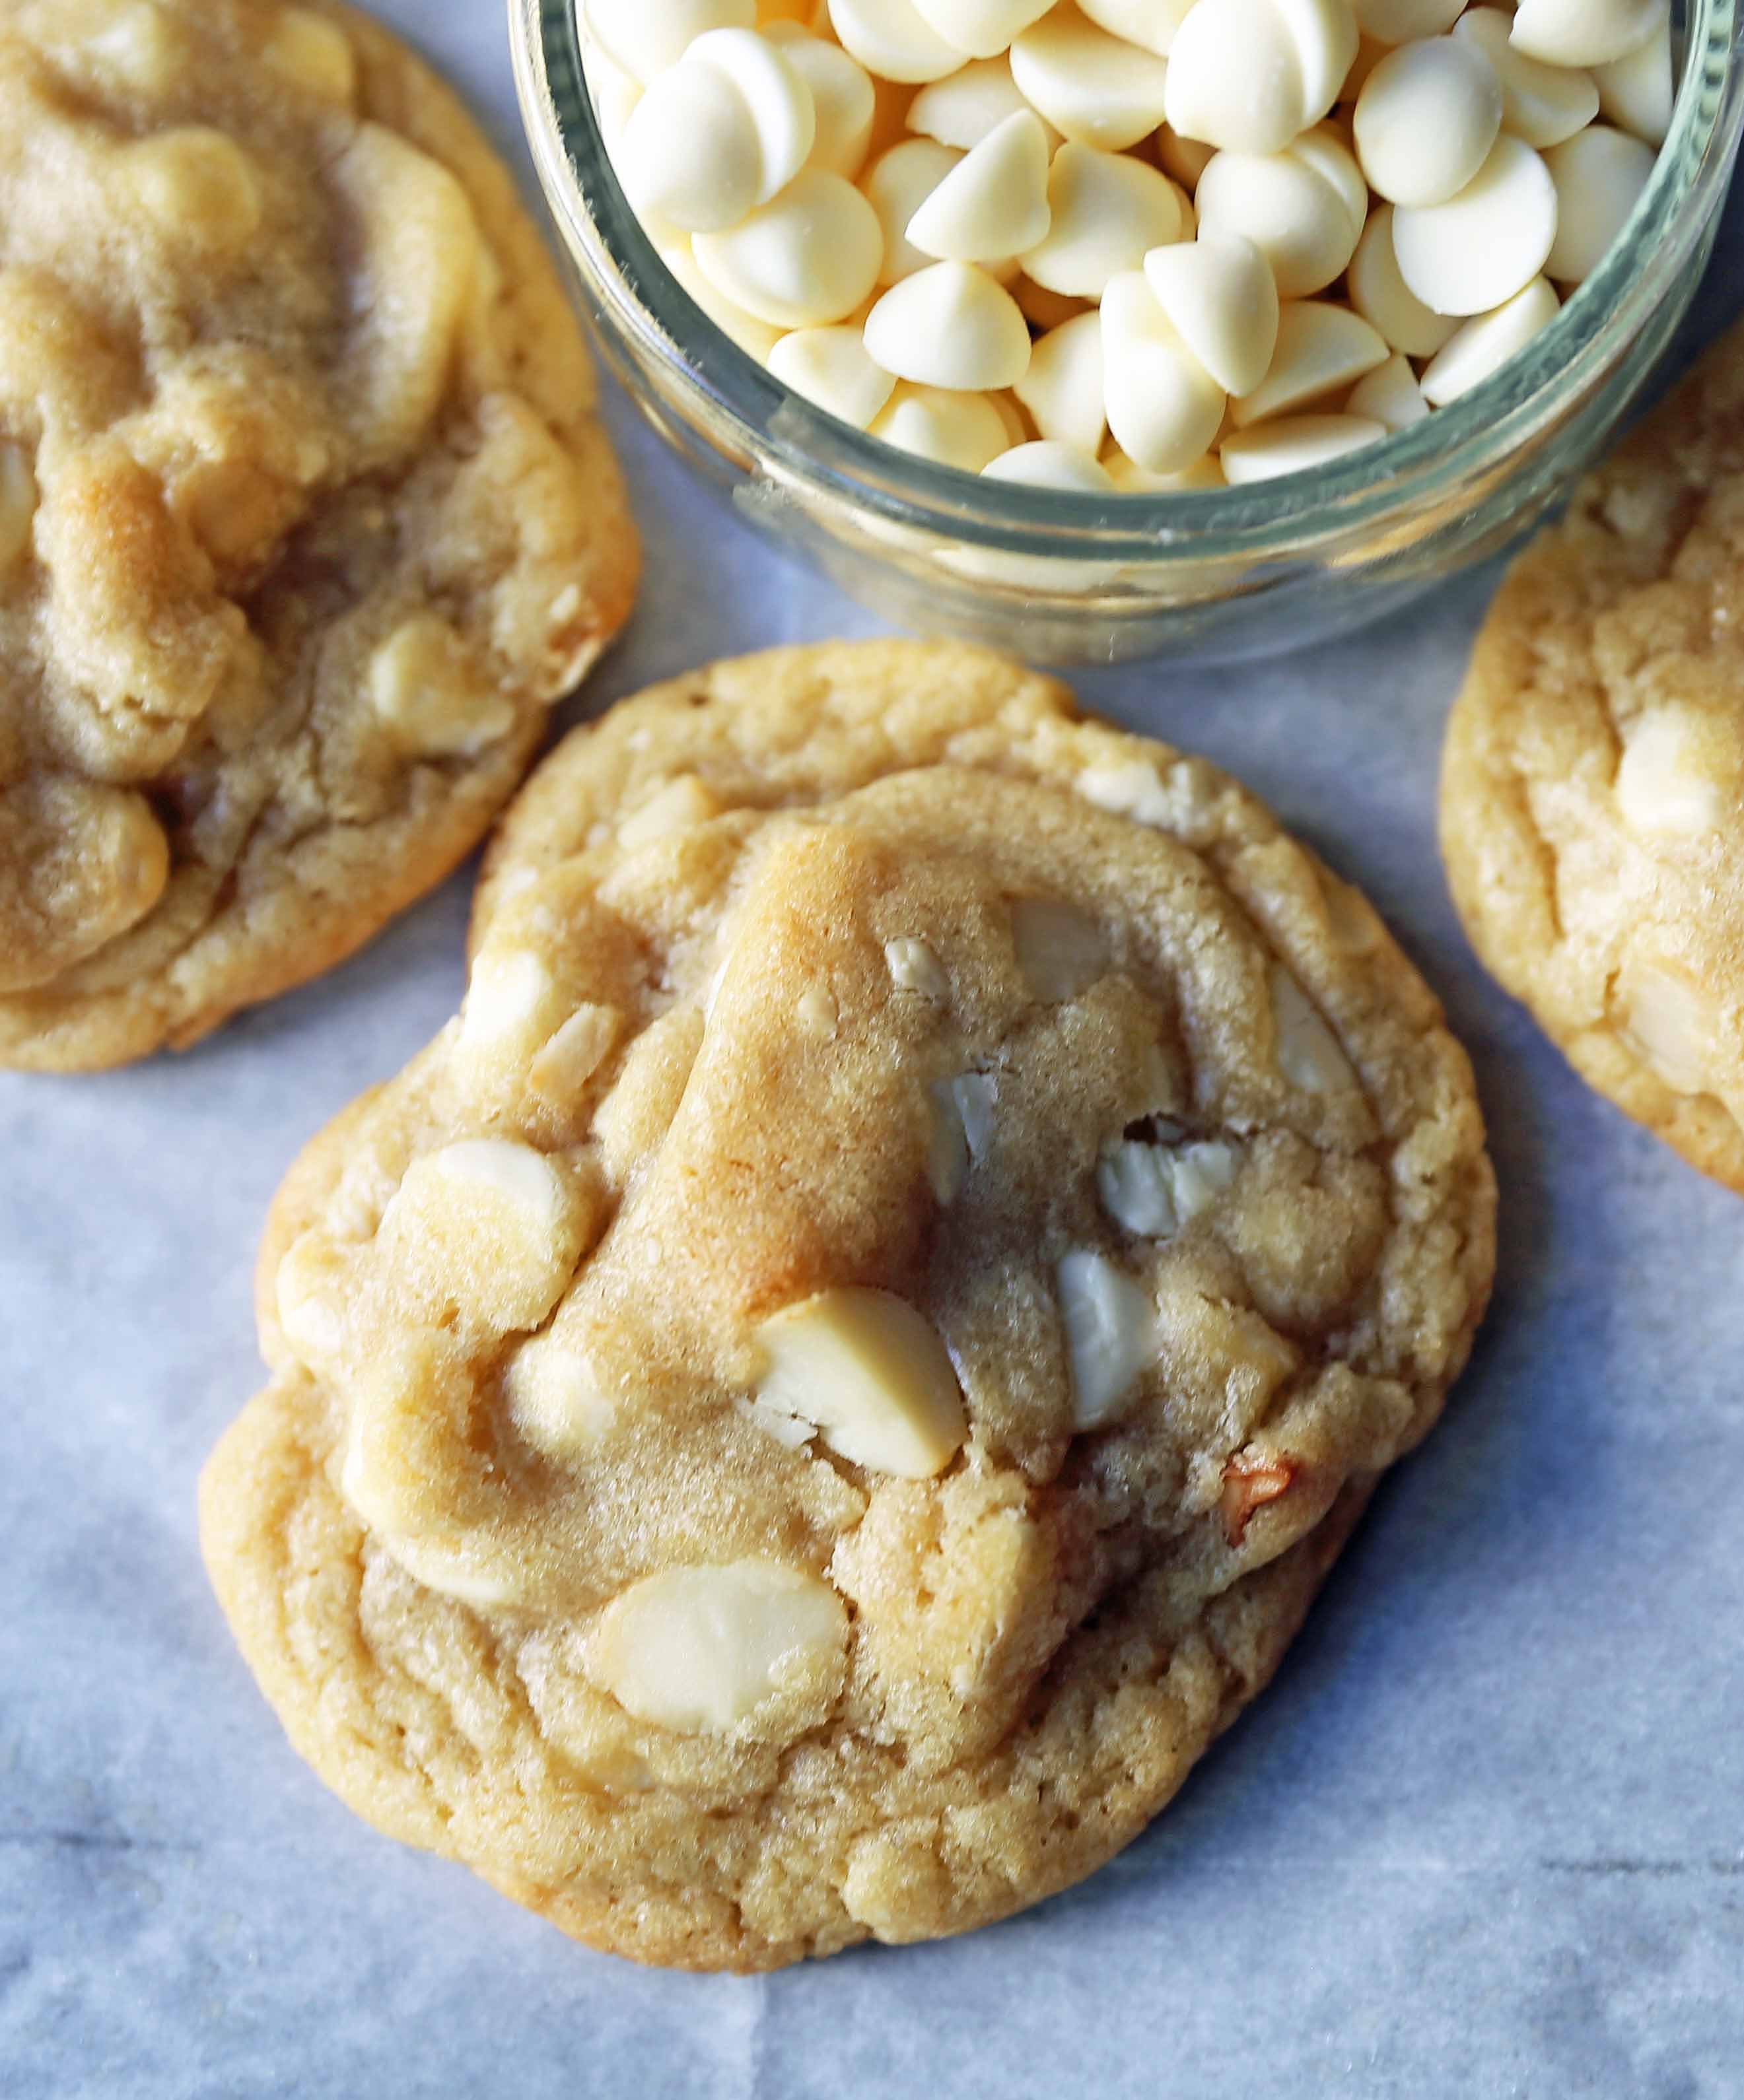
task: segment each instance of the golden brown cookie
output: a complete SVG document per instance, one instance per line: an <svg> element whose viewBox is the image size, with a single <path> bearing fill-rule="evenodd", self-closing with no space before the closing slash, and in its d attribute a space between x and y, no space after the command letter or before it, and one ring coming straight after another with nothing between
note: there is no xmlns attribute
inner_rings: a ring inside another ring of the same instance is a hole
<svg viewBox="0 0 1744 2100"><path fill-rule="evenodd" d="M1478 954L1508 990L1523 1000L1586 1080L1708 1173L1744 1193L1744 328L1724 339L1618 453L1583 482L1565 520L1540 534L1512 567L1490 611L1448 730L1442 788L1442 845L1455 898Z"/></svg>
<svg viewBox="0 0 1744 2100"><path fill-rule="evenodd" d="M300 1751L379 1828L457 1858L589 1943L650 1961L753 1970L874 1938L903 1942L969 1929L1088 1874L1137 1833L1272 1670L1379 1474L1426 1433L1467 1353L1492 1277L1494 1188L1466 1057L1375 912L1211 765L1079 717L1062 687L986 652L938 643L795 648L717 665L628 701L558 749L514 805L494 854L464 1011L408 1070L316 1139L277 1199L261 1261L260 1328L274 1377L222 1442L202 1482L204 1550L239 1643Z"/></svg>
<svg viewBox="0 0 1744 2100"><path fill-rule="evenodd" d="M102 1066L194 1039L233 1012L329 967L444 875L483 832L538 743L548 705L584 673L628 611L637 555L577 324L505 170L454 97L404 45L343 7L246 0L0 0L0 1063L53 1069Z"/></svg>

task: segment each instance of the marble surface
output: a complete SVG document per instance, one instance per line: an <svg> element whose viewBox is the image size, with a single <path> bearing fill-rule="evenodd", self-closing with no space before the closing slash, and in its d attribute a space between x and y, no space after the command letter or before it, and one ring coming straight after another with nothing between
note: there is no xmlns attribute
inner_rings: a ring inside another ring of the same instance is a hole
<svg viewBox="0 0 1744 2100"><path fill-rule="evenodd" d="M1475 1053L1502 1181L1502 1256L1495 1307L1442 1428L1384 1489L1270 1693L1225 1738L1151 1833L1090 1883L1008 1926L934 1948L865 1951L757 1982L648 1973L574 1948L467 1875L376 1837L329 1797L289 1750L232 1650L196 1558L192 1485L207 1448L258 1379L248 1288L259 1217L292 1154L326 1116L409 1057L457 1003L467 878L449 883L350 964L181 1057L76 1082L0 1077L0 2086L7 2100L255 2100L255 2095L678 2095L685 2100L830 2100L859 2093L1292 2096L1734 2096L1744 2092L1744 1203L1708 1185L1585 1091L1471 959L1443 893L1431 836L1438 729L1494 576L1479 572L1357 641L1252 668L1192 673L1131 669L1080 681L1091 702L1233 766L1386 911ZM589 690L593 707L706 657L777 641L872 631L868 617L728 522L614 399L651 559L635 626ZM514 138L504 33L496 0L390 0L382 11L422 38ZM1702 298L1698 336L1744 303L1744 225L1736 214Z"/></svg>

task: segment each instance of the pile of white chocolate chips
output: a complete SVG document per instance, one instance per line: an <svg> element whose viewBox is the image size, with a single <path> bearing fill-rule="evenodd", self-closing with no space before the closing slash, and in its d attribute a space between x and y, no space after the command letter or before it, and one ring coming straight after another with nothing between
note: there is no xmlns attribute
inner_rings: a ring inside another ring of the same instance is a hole
<svg viewBox="0 0 1744 2100"><path fill-rule="evenodd" d="M1669 0L1520 0L1517 7L1450 0L580 0L585 71L622 188L674 276L726 332L799 394L895 446L962 470L1072 490L1140 492L1252 482L1318 465L1411 424L1488 376L1542 329L1610 246L1647 181L1673 100Z"/></svg>

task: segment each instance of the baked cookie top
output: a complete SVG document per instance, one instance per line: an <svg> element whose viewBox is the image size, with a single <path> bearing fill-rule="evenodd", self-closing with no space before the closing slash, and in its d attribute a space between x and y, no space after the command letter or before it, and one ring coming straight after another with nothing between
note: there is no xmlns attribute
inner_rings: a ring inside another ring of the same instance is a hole
<svg viewBox="0 0 1744 2100"><path fill-rule="evenodd" d="M325 968L448 870L510 793L539 736L547 704L573 684L627 611L636 558L616 471L594 418L594 380L576 322L505 170L451 93L396 39L342 7L250 0L0 0L0 1061L51 1067L100 1065L193 1038L236 1008Z"/></svg>
<svg viewBox="0 0 1744 2100"><path fill-rule="evenodd" d="M1587 1080L1709 1173L1744 1192L1744 329L1734 329L1614 457L1582 483L1564 521L1540 534L1512 567L1490 612L1449 728L1442 779L1441 839L1454 895L1478 954L1508 989L1523 999Z"/></svg>
<svg viewBox="0 0 1744 2100"><path fill-rule="evenodd" d="M626 702L559 747L514 806L494 852L464 1010L410 1069L317 1140L280 1194L261 1262L261 1328L274 1379L219 1447L202 1486L206 1555L242 1646L298 1746L350 1802L389 1830L459 1856L583 1939L646 1960L761 1968L868 1937L912 1940L1002 1916L1088 1873L1135 1833L1272 1668L1376 1475L1426 1432L1468 1351L1493 1270L1493 1184L1466 1057L1372 909L1211 765L1079 717L1062 686L969 647L890 643L790 649L714 666Z"/></svg>

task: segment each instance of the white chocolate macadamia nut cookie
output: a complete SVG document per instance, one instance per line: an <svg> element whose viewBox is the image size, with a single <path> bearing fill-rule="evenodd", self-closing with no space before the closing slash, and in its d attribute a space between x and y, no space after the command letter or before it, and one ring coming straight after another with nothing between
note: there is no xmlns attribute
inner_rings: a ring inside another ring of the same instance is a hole
<svg viewBox="0 0 1744 2100"><path fill-rule="evenodd" d="M735 1970L969 1929L1088 1874L1138 1833L1273 1670L1379 1474L1427 1432L1465 1357L1491 1281L1494 1189L1468 1067L1435 1002L1368 906L1212 765L1079 717L1062 687L978 649L896 642L795 648L713 666L624 703L557 748L506 821L481 885L465 1007L404 1074L349 1109L295 1167L274 1208L259 1268L262 1336L273 1375L211 1458L201 1487L204 1551L240 1645L298 1749L355 1810L397 1837L458 1858L582 1940L651 1962Z"/></svg>
<svg viewBox="0 0 1744 2100"><path fill-rule="evenodd" d="M260 0L7 0L0 7L0 1063L60 1070L108 1065L196 1038L236 1010L329 967L449 870L514 791L555 699L584 673L628 611L637 558L616 470L594 415L594 381L577 325L506 171L457 101L408 49L342 7Z"/></svg>
<svg viewBox="0 0 1744 2100"><path fill-rule="evenodd" d="M1078 455L1049 466L1053 485L1096 494L1219 487L1309 470L1406 428L1490 375L1542 330L1612 248L1646 185L1671 119L1674 74L1669 0L578 0L585 60L604 136L628 195L683 288L737 344L811 404L899 448L974 473L1021 454L993 479L1027 479L1036 442ZM1375 359L1303 360L1278 307L1313 298L1378 335L1392 356L1385 382L1367 383ZM1106 587L1106 564L986 559L947 548L943 566L1042 593ZM956 400L950 414L909 412L898 386ZM975 435L998 420L1005 443L987 454Z"/></svg>
<svg viewBox="0 0 1744 2100"><path fill-rule="evenodd" d="M1583 483L1564 521L1542 533L1514 564L1490 612L1449 728L1442 784L1442 845L1455 900L1477 953L1508 990L1523 1000L1584 1079L1702 1170L1744 1194L1744 330L1734 329L1617 453Z"/></svg>

